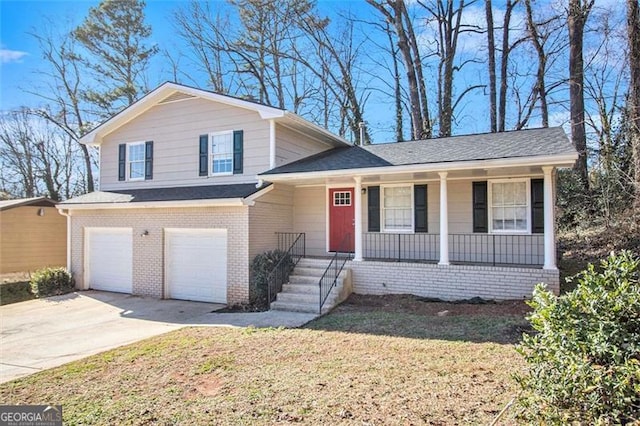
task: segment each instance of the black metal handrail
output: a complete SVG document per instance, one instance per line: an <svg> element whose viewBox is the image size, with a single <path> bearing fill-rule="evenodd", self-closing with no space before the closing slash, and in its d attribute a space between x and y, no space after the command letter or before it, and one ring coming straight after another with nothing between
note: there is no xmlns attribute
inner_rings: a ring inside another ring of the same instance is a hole
<svg viewBox="0 0 640 426"><path fill-rule="evenodd" d="M322 313L322 308L324 305L333 288L336 286L338 278L346 263L351 257L351 252L347 250L348 244L351 239L351 234L346 234L338 247L324 273L319 281L319 313ZM347 254L344 258L340 259L340 254Z"/></svg>
<svg viewBox="0 0 640 426"><path fill-rule="evenodd" d="M364 233L364 258L371 260L416 261L430 261L437 262L439 258L440 234L414 233Z"/></svg>
<svg viewBox="0 0 640 426"><path fill-rule="evenodd" d="M544 264L544 235L540 234L449 234L450 261L458 263L484 264L499 265L515 265L538 266Z"/></svg>
<svg viewBox="0 0 640 426"><path fill-rule="evenodd" d="M449 255L451 262L459 264L487 264L495 266L507 265L520 266L541 266L544 262L544 236L540 234L497 234L476 233L472 234L449 234L448 238L449 246ZM372 260L407 262L438 262L440 254L440 234L414 233L363 233L363 254L365 259Z"/></svg>
<svg viewBox="0 0 640 426"><path fill-rule="evenodd" d="M295 238L291 238L292 242L289 246L286 251L282 250L283 254L267 277L268 299L268 304L274 301L278 293L282 291L283 284L288 281L290 273L295 267L301 258L305 257L306 249L306 237L305 233L294 234L290 233L276 233L278 237L279 251L281 241L287 241L287 237L282 237L286 234L287 236L296 235Z"/></svg>

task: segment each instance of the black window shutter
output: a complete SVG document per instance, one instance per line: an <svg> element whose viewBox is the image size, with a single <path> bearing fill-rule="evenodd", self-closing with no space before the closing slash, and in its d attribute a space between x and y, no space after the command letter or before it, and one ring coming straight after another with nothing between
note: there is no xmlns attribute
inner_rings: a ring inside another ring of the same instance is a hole
<svg viewBox="0 0 640 426"><path fill-rule="evenodd" d="M367 190L368 198L368 232L380 232L380 186L369 186Z"/></svg>
<svg viewBox="0 0 640 426"><path fill-rule="evenodd" d="M118 181L122 181L126 180L126 144L119 144L118 149Z"/></svg>
<svg viewBox="0 0 640 426"><path fill-rule="evenodd" d="M427 203L427 185L414 185L414 231L424 233L428 232Z"/></svg>
<svg viewBox="0 0 640 426"><path fill-rule="evenodd" d="M532 228L532 233L544 233L544 179L531 179L531 202L532 206L531 211Z"/></svg>
<svg viewBox="0 0 640 426"><path fill-rule="evenodd" d="M145 144L145 180L149 180L153 179L153 141L146 141Z"/></svg>
<svg viewBox="0 0 640 426"><path fill-rule="evenodd" d="M243 174L243 130L239 130L233 132L233 174Z"/></svg>
<svg viewBox="0 0 640 426"><path fill-rule="evenodd" d="M487 184L486 180L479 182L473 182L473 233L488 233L488 207Z"/></svg>
<svg viewBox="0 0 640 426"><path fill-rule="evenodd" d="M209 135L205 134L206 135L200 135L199 140L199 176L208 176L208 155Z"/></svg>

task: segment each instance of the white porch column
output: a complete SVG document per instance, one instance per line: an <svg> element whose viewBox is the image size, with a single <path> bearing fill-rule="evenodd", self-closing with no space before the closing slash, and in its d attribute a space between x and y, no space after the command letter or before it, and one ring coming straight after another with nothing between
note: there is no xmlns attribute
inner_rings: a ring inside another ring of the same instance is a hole
<svg viewBox="0 0 640 426"><path fill-rule="evenodd" d="M270 119L269 122L269 164L270 164L269 168L272 169L276 167L276 127L274 119Z"/></svg>
<svg viewBox="0 0 640 426"><path fill-rule="evenodd" d="M554 227L555 223L554 212L554 208L555 204L553 194L553 179L552 179L554 167L550 166L542 167L544 175L544 264L543 269L548 269L553 270L557 269L556 265L555 242L555 234Z"/></svg>
<svg viewBox="0 0 640 426"><path fill-rule="evenodd" d="M363 246L362 223L362 178L358 176L354 178L355 182L354 195L355 235L355 251L353 261L363 261Z"/></svg>
<svg viewBox="0 0 640 426"><path fill-rule="evenodd" d="M439 265L449 265L448 230L448 205L447 182L447 172L439 172L440 180L440 256Z"/></svg>

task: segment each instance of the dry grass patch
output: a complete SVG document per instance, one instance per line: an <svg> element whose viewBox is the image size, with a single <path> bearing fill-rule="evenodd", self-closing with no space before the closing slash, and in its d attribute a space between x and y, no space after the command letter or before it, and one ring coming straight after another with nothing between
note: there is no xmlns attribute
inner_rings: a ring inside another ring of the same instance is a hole
<svg viewBox="0 0 640 426"><path fill-rule="evenodd" d="M0 399L5 403L62 403L66 424L263 424L299 422L309 424L426 424L439 425L488 423L516 391L510 375L523 366L511 343L506 343L523 324L522 317L514 314L493 314L499 305L484 305L484 312L444 316L406 310L417 300L410 298L397 300L398 310L374 309L364 300L357 298L303 329L259 329L187 328L95 356L0 386ZM466 340L460 330L468 330L474 337ZM439 335L438 339L428 337L434 330ZM453 309L457 305L443 304ZM508 417L505 424L514 422Z"/></svg>

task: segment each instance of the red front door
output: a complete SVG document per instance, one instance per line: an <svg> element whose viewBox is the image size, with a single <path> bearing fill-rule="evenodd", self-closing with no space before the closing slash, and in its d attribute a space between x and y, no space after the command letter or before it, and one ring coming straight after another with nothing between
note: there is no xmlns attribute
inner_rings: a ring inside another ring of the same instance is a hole
<svg viewBox="0 0 640 426"><path fill-rule="evenodd" d="M343 251L354 252L355 231L354 211L354 192L353 188L335 188L329 190L329 237L329 251Z"/></svg>

